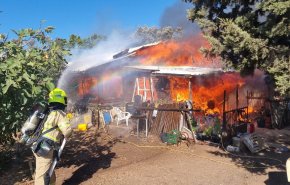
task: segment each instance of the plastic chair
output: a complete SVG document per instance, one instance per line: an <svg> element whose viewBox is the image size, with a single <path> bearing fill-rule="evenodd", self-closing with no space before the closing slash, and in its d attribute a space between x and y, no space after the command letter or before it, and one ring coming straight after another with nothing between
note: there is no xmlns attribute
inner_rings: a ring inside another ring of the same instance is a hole
<svg viewBox="0 0 290 185"><path fill-rule="evenodd" d="M117 121L117 127L119 123L119 122L123 120L126 120L126 124L128 127L128 121L131 116L132 116L131 113L123 111L119 108L117 107L113 107L113 112L115 113Z"/></svg>

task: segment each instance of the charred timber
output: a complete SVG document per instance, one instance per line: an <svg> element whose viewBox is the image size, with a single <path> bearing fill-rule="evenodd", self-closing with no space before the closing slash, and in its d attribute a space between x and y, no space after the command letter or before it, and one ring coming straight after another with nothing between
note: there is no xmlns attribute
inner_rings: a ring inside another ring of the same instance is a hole
<svg viewBox="0 0 290 185"><path fill-rule="evenodd" d="M225 113L238 112L242 112L243 110L248 108L247 105L246 107L242 107L240 108L234 109L227 111L223 112Z"/></svg>
<svg viewBox="0 0 290 185"><path fill-rule="evenodd" d="M251 96L247 96L248 99L261 99L270 100L268 99L270 98L261 96L257 97Z"/></svg>

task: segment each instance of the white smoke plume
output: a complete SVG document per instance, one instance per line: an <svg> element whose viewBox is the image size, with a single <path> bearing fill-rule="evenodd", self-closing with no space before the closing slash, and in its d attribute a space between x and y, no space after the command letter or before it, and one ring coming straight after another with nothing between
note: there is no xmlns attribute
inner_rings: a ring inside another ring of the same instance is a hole
<svg viewBox="0 0 290 185"><path fill-rule="evenodd" d="M101 41L97 46L91 49L85 50L79 50L77 49L73 51L73 55L68 59L69 63L67 68L62 74L58 82L57 87L67 90L68 88L66 83L71 77L73 73L83 71L90 68L103 64L112 60L114 55L127 48L133 45L137 40L130 36L133 34L123 33L120 31L114 31L108 37L105 41ZM178 27L182 28L186 36L200 32L200 31L197 25L190 22L186 19L186 9L190 8L190 4L179 1L176 1L172 6L167 8L164 12L160 19L160 26L163 27L167 26Z"/></svg>
<svg viewBox="0 0 290 185"><path fill-rule="evenodd" d="M134 42L132 38L131 39L129 34L124 34L120 32L115 31L104 41L102 41L95 46L94 48L85 50L77 50L79 49L74 50L72 55L68 60L68 66L62 74L58 82L57 87L61 88L67 91L69 87L67 87L67 81L71 78L74 73L84 71L92 67L98 66L105 63L109 62L113 59L113 55L114 55L127 48L131 46Z"/></svg>

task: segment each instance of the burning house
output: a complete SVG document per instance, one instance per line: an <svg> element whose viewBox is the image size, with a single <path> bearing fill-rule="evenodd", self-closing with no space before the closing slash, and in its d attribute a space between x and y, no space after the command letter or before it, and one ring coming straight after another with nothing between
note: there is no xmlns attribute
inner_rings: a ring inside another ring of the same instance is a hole
<svg viewBox="0 0 290 185"><path fill-rule="evenodd" d="M179 42L168 41L170 42L155 43L125 50L113 56L113 60L109 62L78 73L76 78L78 97L85 99L92 103L111 104L133 102L135 95L140 95L143 101L158 102L178 102L188 100L192 100L196 106L204 110L208 108L206 103L210 101L214 102L221 111L224 90L230 93L235 91L238 84L241 90L251 83L247 85L247 79L241 77L237 72L225 71L221 68L220 61L216 60L204 58L201 53L197 51L197 46L191 45L192 42L185 41ZM244 101L240 101L240 103L247 103Z"/></svg>
<svg viewBox="0 0 290 185"><path fill-rule="evenodd" d="M223 113L228 110L227 114L232 114L231 110L249 113L259 109L266 103L260 99L250 100L249 96L266 96L266 86L264 85L262 72L258 72L252 77L243 78L236 72L223 70L221 65L219 59L206 58L197 50L201 45L195 46L193 40L159 42L138 47L127 49L113 56L112 60L101 65L76 73L72 79L73 83L77 83L72 91L77 92L76 97L82 102L93 104L110 105L114 106L125 107L129 103L136 101L135 97L139 97L140 102L156 103L154 105L171 104L176 104L190 100L193 104L193 108L201 111L200 115L196 114L196 118L206 115L215 115L220 118L232 122ZM156 133L170 130L178 127L179 122L174 123L165 130L165 127L155 128ZM244 117L240 113L231 120L244 120L249 118ZM179 113L176 118L173 116L171 120L178 120L186 116ZM177 105L170 108L175 110L182 109ZM156 127L159 123L153 124L154 120L150 124Z"/></svg>

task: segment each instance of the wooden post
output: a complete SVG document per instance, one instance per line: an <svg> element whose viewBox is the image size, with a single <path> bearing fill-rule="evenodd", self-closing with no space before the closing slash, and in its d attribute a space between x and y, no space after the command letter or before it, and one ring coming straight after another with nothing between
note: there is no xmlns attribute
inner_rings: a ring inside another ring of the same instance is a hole
<svg viewBox="0 0 290 185"><path fill-rule="evenodd" d="M151 103L155 102L154 101L154 93L153 84L152 77L150 74L150 80L149 78L150 85L151 99L152 102Z"/></svg>
<svg viewBox="0 0 290 185"><path fill-rule="evenodd" d="M139 82L139 78L136 78L137 91L137 95L140 95L140 89Z"/></svg>
<svg viewBox="0 0 290 185"><path fill-rule="evenodd" d="M237 83L236 90L236 106L235 117L235 121L238 122L239 116L239 110L238 112L239 104L239 97L238 90L239 86Z"/></svg>
<svg viewBox="0 0 290 185"><path fill-rule="evenodd" d="M188 84L189 90L189 99L192 103L192 98L193 100L192 95L192 87L191 78L189 78L189 86Z"/></svg>
<svg viewBox="0 0 290 185"><path fill-rule="evenodd" d="M147 93L146 82L146 78L144 75L143 79L144 91L143 89L144 97L145 102L147 99Z"/></svg>
<svg viewBox="0 0 290 185"><path fill-rule="evenodd" d="M239 92L238 94L239 85L237 85L236 90L236 109L240 108L239 107Z"/></svg>
<svg viewBox="0 0 290 185"><path fill-rule="evenodd" d="M248 117L249 111L248 113L249 105L249 96L248 98L249 94L247 89L247 121L249 121L249 115Z"/></svg>
<svg viewBox="0 0 290 185"><path fill-rule="evenodd" d="M99 108L97 109L98 113L98 129L100 129L100 109Z"/></svg>
<svg viewBox="0 0 290 185"><path fill-rule="evenodd" d="M226 113L224 112L226 112L225 108L226 102L226 90L224 90L224 94L223 109L223 123L222 128L224 132L226 129Z"/></svg>
<svg viewBox="0 0 290 185"><path fill-rule="evenodd" d="M139 121L140 121L138 117L137 119L137 136L139 139Z"/></svg>
<svg viewBox="0 0 290 185"><path fill-rule="evenodd" d="M134 102L134 99L136 91L137 85L137 79L139 78L136 78L135 81L133 93L132 98L132 102Z"/></svg>

